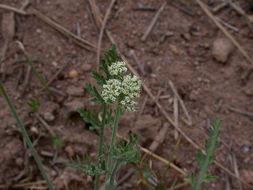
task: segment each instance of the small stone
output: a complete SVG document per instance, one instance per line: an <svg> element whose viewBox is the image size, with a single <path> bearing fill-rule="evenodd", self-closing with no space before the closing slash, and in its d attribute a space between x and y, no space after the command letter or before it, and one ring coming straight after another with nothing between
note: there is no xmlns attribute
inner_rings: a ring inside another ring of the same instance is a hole
<svg viewBox="0 0 253 190"><path fill-rule="evenodd" d="M245 155L246 154L249 152L250 148L248 145L244 144L242 147L242 151Z"/></svg>
<svg viewBox="0 0 253 190"><path fill-rule="evenodd" d="M19 157L15 159L15 162L18 167L19 167L23 166L23 162L24 162L23 158Z"/></svg>
<svg viewBox="0 0 253 190"><path fill-rule="evenodd" d="M36 28L36 32L39 34L43 33L42 32L42 30L38 28L37 30Z"/></svg>
<svg viewBox="0 0 253 190"><path fill-rule="evenodd" d="M53 60L52 64L55 68L56 67L58 66L58 62L54 61Z"/></svg>
<svg viewBox="0 0 253 190"><path fill-rule="evenodd" d="M55 116L51 113L49 112L45 112L43 115L43 116L45 120L50 122L55 120Z"/></svg>
<svg viewBox="0 0 253 190"><path fill-rule="evenodd" d="M171 44L170 47L171 51L176 55L180 54L179 53L179 52L176 46Z"/></svg>
<svg viewBox="0 0 253 190"><path fill-rule="evenodd" d="M51 170L51 175L52 177L56 177L57 176L57 172L55 170Z"/></svg>
<svg viewBox="0 0 253 190"><path fill-rule="evenodd" d="M74 69L69 72L69 76L70 78L74 78L78 77L79 73L75 70Z"/></svg>
<svg viewBox="0 0 253 190"><path fill-rule="evenodd" d="M30 130L33 134L38 135L39 133L38 129L36 127L32 126L30 129Z"/></svg>
<svg viewBox="0 0 253 190"><path fill-rule="evenodd" d="M91 65L87 63L83 63L81 66L81 70L85 71L86 72L90 71L92 68L92 66Z"/></svg>
<svg viewBox="0 0 253 190"><path fill-rule="evenodd" d="M187 32L182 34L183 38L189 41L191 38L191 34Z"/></svg>
<svg viewBox="0 0 253 190"><path fill-rule="evenodd" d="M65 149L65 150L69 157L73 157L74 155L74 151L71 146L67 146Z"/></svg>
<svg viewBox="0 0 253 190"><path fill-rule="evenodd" d="M253 87L249 82L248 85L243 89L245 90L243 90L246 96L252 97L253 95Z"/></svg>
<svg viewBox="0 0 253 190"><path fill-rule="evenodd" d="M219 38L215 40L214 39L212 51L212 56L218 61L224 63L226 62L229 56L232 52L234 48L233 44L232 43L229 39L225 38Z"/></svg>

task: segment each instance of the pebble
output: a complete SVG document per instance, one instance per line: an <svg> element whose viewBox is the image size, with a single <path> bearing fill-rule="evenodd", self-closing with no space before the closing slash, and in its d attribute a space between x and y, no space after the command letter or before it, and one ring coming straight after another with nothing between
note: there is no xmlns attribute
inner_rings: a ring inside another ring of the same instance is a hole
<svg viewBox="0 0 253 190"><path fill-rule="evenodd" d="M21 167L22 166L24 161L23 158L19 157L15 159L15 162L17 166Z"/></svg>
<svg viewBox="0 0 253 190"><path fill-rule="evenodd" d="M36 127L32 126L30 129L30 130L33 134L38 135L39 133L38 129Z"/></svg>
<svg viewBox="0 0 253 190"><path fill-rule="evenodd" d="M78 77L79 73L75 70L74 69L69 72L69 76L70 78L74 78Z"/></svg>
<svg viewBox="0 0 253 190"><path fill-rule="evenodd" d="M49 112L45 112L43 115L43 116L45 120L50 122L55 120L55 116L51 113Z"/></svg>
<svg viewBox="0 0 253 190"><path fill-rule="evenodd" d="M74 151L72 147L71 146L67 146L65 149L65 150L69 157L73 157L74 155Z"/></svg>
<svg viewBox="0 0 253 190"><path fill-rule="evenodd" d="M170 47L171 51L176 55L180 54L179 53L179 52L176 46L171 44Z"/></svg>
<svg viewBox="0 0 253 190"><path fill-rule="evenodd" d="M212 56L218 61L224 63L227 61L229 56L232 52L234 48L233 44L232 43L229 39L225 38L216 38L218 39L214 40L212 50Z"/></svg>

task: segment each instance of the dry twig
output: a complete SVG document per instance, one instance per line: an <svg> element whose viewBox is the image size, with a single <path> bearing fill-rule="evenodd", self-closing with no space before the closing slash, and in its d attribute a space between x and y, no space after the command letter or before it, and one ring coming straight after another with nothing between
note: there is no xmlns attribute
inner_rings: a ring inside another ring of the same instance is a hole
<svg viewBox="0 0 253 190"><path fill-rule="evenodd" d="M41 13L35 9L33 7L32 12L37 18L38 18L56 30L62 34L67 37L71 37L75 43L87 50L90 51L94 51L96 48L97 47L93 44L74 34L65 28L63 27L59 24L55 22L48 17Z"/></svg>
<svg viewBox="0 0 253 190"><path fill-rule="evenodd" d="M145 74L144 68L143 64L141 64L136 55L134 50L130 50L130 53L134 59L137 65L140 70L141 74L141 76L144 76Z"/></svg>
<svg viewBox="0 0 253 190"><path fill-rule="evenodd" d="M100 57L101 51L101 45L104 32L104 31L106 24L107 21L111 12L111 10L116 0L111 0L110 4L105 14L104 21L103 19L102 25L100 29L100 31L97 47L97 70L99 70Z"/></svg>
<svg viewBox="0 0 253 190"><path fill-rule="evenodd" d="M215 7L212 9L212 12L216 13L222 9L228 6L229 4L229 2L227 1L225 1L219 4Z"/></svg>
<svg viewBox="0 0 253 190"><path fill-rule="evenodd" d="M152 30L160 15L163 11L166 5L167 5L167 1L166 3L165 1L156 13L150 24L145 32L141 38L142 41L145 41L148 36Z"/></svg>
<svg viewBox="0 0 253 190"><path fill-rule="evenodd" d="M17 9L19 8L12 7L8 5L0 4L0 9L3 9L11 11L22 15L30 15L21 9Z"/></svg>
<svg viewBox="0 0 253 190"><path fill-rule="evenodd" d="M168 4L182 12L188 15L188 16L192 16L192 17L196 15L191 11L178 5L174 3L170 0L166 2L168 2Z"/></svg>
<svg viewBox="0 0 253 190"><path fill-rule="evenodd" d="M21 98L23 96L29 85L31 73L31 67L32 66L28 65L25 79L24 84L24 86L21 93Z"/></svg>
<svg viewBox="0 0 253 190"><path fill-rule="evenodd" d="M222 24L228 28L234 31L235 32L239 32L239 29L234 26L232 26L232 25L228 23L216 16L215 18Z"/></svg>
<svg viewBox="0 0 253 190"><path fill-rule="evenodd" d="M233 112L244 115L245 116L251 118L249 119L253 119L253 113L240 110L236 108L230 107L228 109Z"/></svg>
<svg viewBox="0 0 253 190"><path fill-rule="evenodd" d="M179 95L175 87L175 86L171 80L168 80L168 82L174 94L177 98L186 116L187 120L182 120L185 121L187 125L191 126L192 125L192 121L190 116L185 106L183 101Z"/></svg>
<svg viewBox="0 0 253 190"><path fill-rule="evenodd" d="M253 18L245 13L245 11L234 3L233 2L229 2L230 7L232 8L247 19L247 21L251 23L252 25L253 21Z"/></svg>

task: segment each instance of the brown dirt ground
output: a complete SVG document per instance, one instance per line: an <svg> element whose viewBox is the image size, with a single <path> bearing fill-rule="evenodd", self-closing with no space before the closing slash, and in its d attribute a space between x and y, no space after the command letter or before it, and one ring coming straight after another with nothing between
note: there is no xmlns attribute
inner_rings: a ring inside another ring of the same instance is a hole
<svg viewBox="0 0 253 190"><path fill-rule="evenodd" d="M230 111L229 106L249 112L253 112L253 76L250 72L251 67L238 50L234 50L225 64L218 63L212 56L212 42L219 37L223 37L223 33L211 22L194 0L188 1L173 1L177 4L194 13L196 16L190 16L167 4L157 23L145 42L140 39L149 24L155 13L151 11L134 11L132 7L141 5L153 7L158 9L162 4L163 0L144 0L138 1L130 0L126 1L120 0L114 6L106 27L113 35L119 48L129 61L131 65L139 71L137 65L129 51L134 50L140 63L144 65L145 73L143 80L152 91L155 96L161 90L161 96L169 95L167 99L159 99L169 115L173 116L173 94L167 82L169 78L176 86L192 118L193 126L187 126L180 118L179 125L183 131L196 142L203 145L204 140L207 135L208 123L218 116L221 120L221 130L220 141L216 152L218 161L231 170L235 170L232 161L233 154L238 166L240 176L245 180L252 183L253 161L253 127L252 118ZM71 156L87 154L95 160L97 148L98 136L96 132L88 130L88 125L82 122L75 110L79 106L94 108L99 108L89 102L89 95L85 88L85 82L92 81L90 71L96 68L96 53L80 48L70 39L64 37L49 26L34 16L21 16L16 14L16 34L14 40L10 42L5 61L6 69L6 78L4 85L27 129L56 189L88 189L92 189L93 179L80 172L65 166ZM14 185L30 182L39 182L42 178L24 142L19 129L1 94L0 99L0 114L0 189L14 189ZM64 0L47 1L33 0L31 6L43 13L72 32L77 34L77 25L80 26L81 37L95 44L98 39L98 33L95 26L91 21L87 10L88 2L79 0L74 1ZM140 141L144 147L148 147L163 124L167 121L149 97L144 111L138 118L136 114L129 113L120 120L120 134L127 134L130 130L137 131L140 136ZM34 74L30 75L29 88L22 94L28 66L21 51L15 43L15 39L20 40L24 45L29 55L42 77L47 81L66 63L68 64L51 86L69 95L65 98L59 95L50 95L45 91L40 91L42 86ZM252 31L248 26L245 18L239 15L230 8L226 8L215 14L238 28L238 33L230 31L249 54L253 54L252 41ZM195 158L197 151L183 137L179 147L176 151L174 162L179 167L193 172L198 170ZM55 118L48 122L51 128L59 137L62 142L60 149L54 146L47 130L31 112L27 104L37 94L39 98L41 117L47 118L48 113ZM238 181L228 175L222 170L213 164L210 168L210 172L220 177L208 186L218 190L225 189L228 181L232 189L238 189ZM174 136L175 130L171 126L169 132L163 144L154 152L168 160L171 156L176 143ZM183 182L183 177L173 169L169 169L164 183L168 189L174 183L178 184ZM117 189L145 189L139 182L139 175L134 175L126 181ZM152 170L159 179L164 171L165 165L155 159L147 158L148 165L152 162ZM109 5L109 1L97 0L97 4L103 15ZM20 8L23 1L2 0L1 3ZM102 45L102 53L112 45L105 36ZM120 171L119 178L129 171L129 167L125 167ZM211 8L220 3L204 0ZM74 77L69 76L70 70L76 70L79 74ZM17 85L18 73L23 71L21 82ZM173 32L173 35L162 40L167 31ZM144 90L138 103L143 103L145 95ZM4 43L3 35L0 35L0 43L2 48ZM6 11L0 10L0 20ZM179 118L184 117L181 110ZM180 189L189 189L188 185ZM26 189L21 185L18 189ZM43 183L40 187L46 187Z"/></svg>

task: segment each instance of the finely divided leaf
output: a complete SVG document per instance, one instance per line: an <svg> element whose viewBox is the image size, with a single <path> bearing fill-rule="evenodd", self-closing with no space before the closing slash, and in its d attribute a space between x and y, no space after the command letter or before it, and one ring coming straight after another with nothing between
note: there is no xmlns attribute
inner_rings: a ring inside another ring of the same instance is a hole
<svg viewBox="0 0 253 190"><path fill-rule="evenodd" d="M97 87L92 86L90 83L86 83L86 86L90 93L94 96L96 97L92 99L93 102L98 103L102 103L105 101L103 99L100 95L96 88Z"/></svg>
<svg viewBox="0 0 253 190"><path fill-rule="evenodd" d="M96 71L92 71L93 77L95 79L96 79L98 85L104 86L102 85L106 84L106 81L103 75L100 74Z"/></svg>
<svg viewBox="0 0 253 190"><path fill-rule="evenodd" d="M89 123L91 124L91 125L90 129L93 130L97 130L99 129L101 124L100 123L98 116L98 113L94 111L95 112L90 112L89 110L85 111L84 108L80 108L77 110L80 115L83 119L84 120Z"/></svg>

